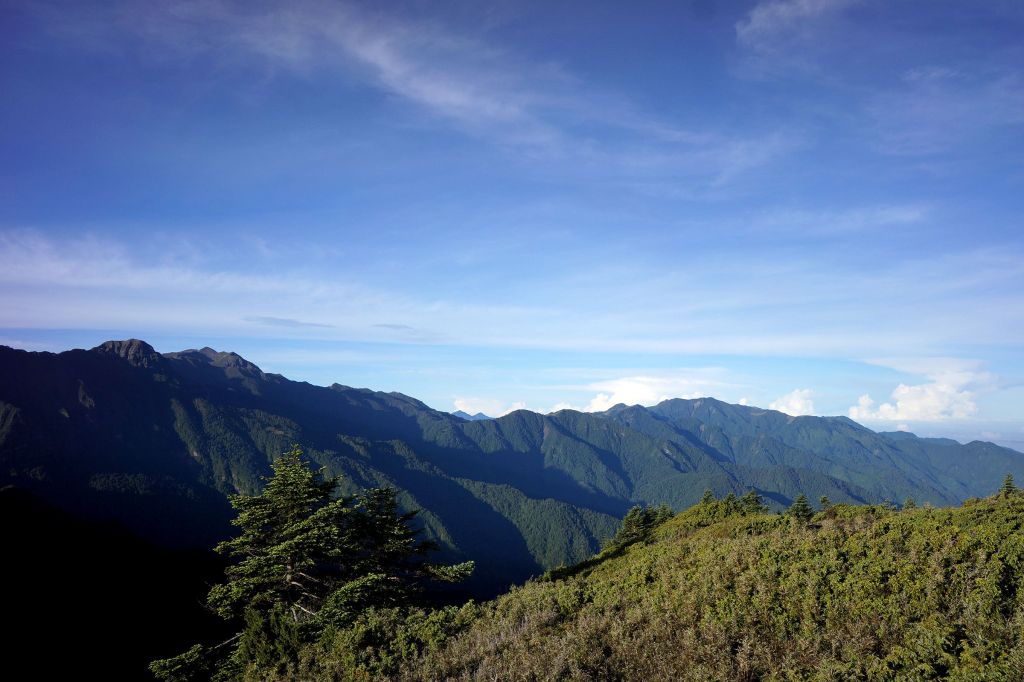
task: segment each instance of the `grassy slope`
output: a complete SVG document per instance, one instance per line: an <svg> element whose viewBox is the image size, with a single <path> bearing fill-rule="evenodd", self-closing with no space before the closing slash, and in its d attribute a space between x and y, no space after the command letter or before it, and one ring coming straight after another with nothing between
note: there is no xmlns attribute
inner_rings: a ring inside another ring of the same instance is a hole
<svg viewBox="0 0 1024 682"><path fill-rule="evenodd" d="M837 506L804 528L776 515L721 517L721 503L694 506L660 527L652 544L631 546L617 556L598 557L564 579L533 582L479 608L471 625L405 669L406 679L848 680L1024 680L1024 589L1024 493L1010 500L977 500L957 509L924 509L896 512L879 507Z"/></svg>

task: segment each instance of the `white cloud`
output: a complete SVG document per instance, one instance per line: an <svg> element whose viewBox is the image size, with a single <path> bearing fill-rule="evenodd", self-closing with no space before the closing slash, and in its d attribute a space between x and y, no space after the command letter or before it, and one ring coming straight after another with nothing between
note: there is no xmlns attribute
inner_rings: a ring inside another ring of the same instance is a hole
<svg viewBox="0 0 1024 682"><path fill-rule="evenodd" d="M814 414L814 406L811 398L813 391L810 389L795 389L795 390L778 398L769 404L769 409L779 411L793 416L808 415Z"/></svg>
<svg viewBox="0 0 1024 682"><path fill-rule="evenodd" d="M872 360L868 362L907 372L925 375L930 381L913 385L901 383L893 390L889 401L877 404L868 393L858 398L858 404L849 408L849 415L852 419L867 421L940 421L954 419L965 419L975 416L978 410L975 400L977 390L986 390L996 383L996 376L982 370L980 361L941 357L937 358L887 359Z"/></svg>
<svg viewBox="0 0 1024 682"><path fill-rule="evenodd" d="M849 408L849 417L855 420L874 421L935 421L947 419L959 419L973 416L977 412L973 391L959 390L955 385L939 382L915 385L899 384L891 395L891 401L875 405L875 401L867 394L860 396L857 405Z"/></svg>
<svg viewBox="0 0 1024 682"><path fill-rule="evenodd" d="M500 401L492 399L471 397L464 398L456 398L453 402L455 409L465 412L471 415L481 412L490 417L498 417L503 416L517 410L529 409L524 401L517 401L510 404Z"/></svg>
<svg viewBox="0 0 1024 682"><path fill-rule="evenodd" d="M512 412L520 410L526 410L530 409L525 401L515 401L510 405L499 413L498 416L503 416Z"/></svg>
<svg viewBox="0 0 1024 682"><path fill-rule="evenodd" d="M735 387L723 379L724 369L717 367L703 367L621 377L597 381L581 385L564 385L553 388L579 393L598 392L589 399L579 403L563 401L557 403L546 412L554 412L565 409L587 412L605 411L618 404L651 406L663 401L675 398L691 399L708 396L717 390Z"/></svg>
<svg viewBox="0 0 1024 682"><path fill-rule="evenodd" d="M589 412L604 411L618 404L650 406L672 398L695 398L707 396L711 387L721 383L708 377L679 375L658 376L630 376L589 384L588 389L599 391L582 410Z"/></svg>

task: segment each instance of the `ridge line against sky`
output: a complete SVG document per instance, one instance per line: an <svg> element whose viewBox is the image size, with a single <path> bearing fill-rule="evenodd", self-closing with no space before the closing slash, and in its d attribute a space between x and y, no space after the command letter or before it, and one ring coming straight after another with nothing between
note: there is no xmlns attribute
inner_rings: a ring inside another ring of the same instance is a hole
<svg viewBox="0 0 1024 682"><path fill-rule="evenodd" d="M586 409L702 394L799 413L845 414L871 425L969 439L980 436L1020 448L1024 437L1024 201L1024 5L1000 0L977 3L858 0L767 0L762 2L604 3L409 3L196 1L157 3L115 1L0 3L0 82L10 102L0 109L0 192L0 343L54 351L124 336L144 337L163 351L216 344L290 377L403 391L440 408L499 414L520 404L544 411L569 404Z"/></svg>

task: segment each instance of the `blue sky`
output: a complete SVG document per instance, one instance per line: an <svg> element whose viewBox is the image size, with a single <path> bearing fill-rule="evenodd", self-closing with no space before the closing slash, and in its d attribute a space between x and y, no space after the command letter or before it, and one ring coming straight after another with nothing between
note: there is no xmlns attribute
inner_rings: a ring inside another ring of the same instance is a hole
<svg viewBox="0 0 1024 682"><path fill-rule="evenodd" d="M320 384L340 383L409 393L438 408L501 413L516 407L601 409L612 404L706 395L799 413L849 415L873 428L1024 444L1024 4L1007 1L780 0L641 3L444 2L43 2L0 2L0 343L38 350L90 347L110 337L142 337L164 352L206 345L237 351L268 370Z"/></svg>

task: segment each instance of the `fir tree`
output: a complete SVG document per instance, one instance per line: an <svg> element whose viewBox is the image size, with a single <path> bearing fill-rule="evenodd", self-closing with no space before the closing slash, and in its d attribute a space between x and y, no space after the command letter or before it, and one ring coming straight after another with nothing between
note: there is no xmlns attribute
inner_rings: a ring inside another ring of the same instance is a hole
<svg viewBox="0 0 1024 682"><path fill-rule="evenodd" d="M1013 495L1017 490L1012 473L1007 473L1007 474L999 491L1000 497L1007 498Z"/></svg>
<svg viewBox="0 0 1024 682"><path fill-rule="evenodd" d="M627 513L621 525L614 538L606 544L605 549L611 549L620 548L637 542L650 540L652 532L655 528L671 518L674 514L673 509L663 502L656 508L645 508L638 505L631 508Z"/></svg>
<svg viewBox="0 0 1024 682"><path fill-rule="evenodd" d="M434 543L418 539L419 531L410 527L415 513L400 514L394 489L372 489L355 496L333 497L338 482L325 480L302 461L302 452L297 446L271 464L273 472L261 494L254 496L236 495L229 498L238 515L233 523L242 530L236 538L220 543L215 549L237 561L226 570L226 582L212 588L207 602L223 617L240 622L243 631L223 644L208 648L198 645L178 657L154 662L149 669L161 680L232 679L248 664L271 669L294 657L302 643L314 640L328 626L346 626L367 608L406 604L428 578L453 582L467 578L472 569L472 562L451 566L437 566L426 561L426 554L435 548Z"/></svg>
<svg viewBox="0 0 1024 682"><path fill-rule="evenodd" d="M826 511L832 507L832 503L830 499L826 495L822 495L819 500L819 503L822 510Z"/></svg>
<svg viewBox="0 0 1024 682"><path fill-rule="evenodd" d="M764 513L767 509L763 502L762 498L753 488L740 498L739 502L742 509L745 514L755 514Z"/></svg>
<svg viewBox="0 0 1024 682"><path fill-rule="evenodd" d="M810 506L806 496L801 493L794 501L788 510L786 514L800 522L806 523L810 521L814 514L813 510Z"/></svg>
<svg viewBox="0 0 1024 682"><path fill-rule="evenodd" d="M700 501L700 503L706 505L711 503L715 501L715 497L711 489L705 489Z"/></svg>
<svg viewBox="0 0 1024 682"><path fill-rule="evenodd" d="M301 449L296 447L272 463L273 473L262 493L256 496L234 495L229 499L239 515L231 522L242 530L236 538L220 543L214 550L240 561L226 569L227 583L212 588L208 601L222 617L241 616L247 608L268 612L275 604L282 604L297 622L315 615L329 587L322 577L314 575L319 567L332 560L346 563L353 550L342 532L347 517L352 514L352 497L331 498L336 485L335 481L324 481L301 461Z"/></svg>
<svg viewBox="0 0 1024 682"><path fill-rule="evenodd" d="M660 503L652 512L652 526L655 527L671 519L675 514L674 510L666 503Z"/></svg>
<svg viewBox="0 0 1024 682"><path fill-rule="evenodd" d="M644 509L639 506L633 506L627 513L617 534L616 539L616 544L626 544L642 538L645 530L645 518Z"/></svg>

